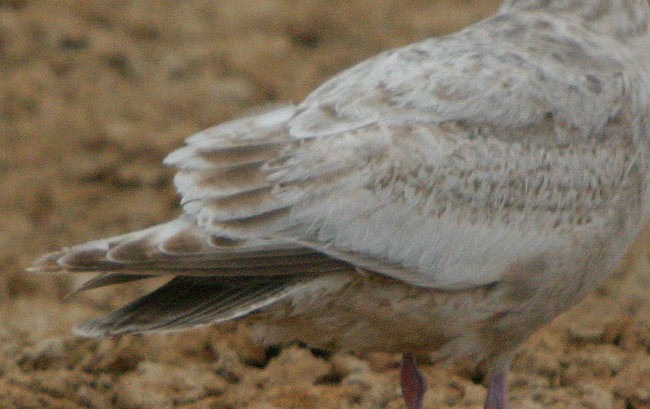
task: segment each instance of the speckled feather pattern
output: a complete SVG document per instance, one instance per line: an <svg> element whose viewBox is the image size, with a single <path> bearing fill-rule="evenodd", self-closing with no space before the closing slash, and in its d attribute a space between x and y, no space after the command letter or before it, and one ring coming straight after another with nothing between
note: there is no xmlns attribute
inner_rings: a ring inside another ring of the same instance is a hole
<svg viewBox="0 0 650 409"><path fill-rule="evenodd" d="M183 217L143 231L80 245L42 258L33 269L44 271L93 271L105 273L83 289L162 274L203 277L218 292L233 294L246 287L249 277L258 278L245 302L219 307L219 315L196 305L172 316L151 314L154 302L134 305L80 328L85 335L176 329L218 322L261 311L251 319L258 338L269 343L300 339L324 348L355 350L437 350L441 359L471 358L497 366L508 361L515 347L536 329L590 292L620 259L647 219L649 196L648 61L647 4L641 0L507 0L495 16L449 36L430 39L380 54L341 73L322 85L297 106L282 106L213 127L188 138L185 146L170 154L164 163L177 168L175 183L182 197ZM165 303L188 301L175 299L167 286ZM229 276L227 286L213 285ZM202 311L198 318L187 312Z"/></svg>

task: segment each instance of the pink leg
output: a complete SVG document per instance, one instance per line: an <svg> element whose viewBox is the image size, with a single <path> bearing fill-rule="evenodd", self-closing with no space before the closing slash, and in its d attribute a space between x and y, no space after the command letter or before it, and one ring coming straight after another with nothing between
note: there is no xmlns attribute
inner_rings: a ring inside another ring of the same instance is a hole
<svg viewBox="0 0 650 409"><path fill-rule="evenodd" d="M413 354L408 352L403 354L400 375L402 391L402 395L408 409L422 409L423 397L427 387L426 379L418 369Z"/></svg>
<svg viewBox="0 0 650 409"><path fill-rule="evenodd" d="M486 409L508 409L507 396L507 378L508 370L499 370L489 375L487 395L484 407Z"/></svg>

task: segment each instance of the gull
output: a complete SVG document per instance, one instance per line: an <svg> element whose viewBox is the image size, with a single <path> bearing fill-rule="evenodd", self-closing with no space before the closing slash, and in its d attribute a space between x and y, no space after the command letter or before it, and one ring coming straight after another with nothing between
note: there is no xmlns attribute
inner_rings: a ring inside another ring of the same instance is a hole
<svg viewBox="0 0 650 409"><path fill-rule="evenodd" d="M494 16L456 33L384 52L334 76L297 105L281 106L218 125L188 138L184 146L168 155L164 163L174 167L183 213L177 219L142 230L78 245L41 257L30 270L42 272L97 272L79 291L163 275L172 276L162 287L101 318L84 323L75 330L82 336L95 337L137 332L174 331L246 317L253 336L263 344L279 344L299 340L323 350L403 352L401 370L402 393L407 409L422 409L426 383L414 360L415 354L428 353L443 363L464 359L487 368L487 409L507 408L507 374L516 349L536 330L594 290L617 264L648 219L650 200L649 67L648 5L645 0L506 0Z"/></svg>

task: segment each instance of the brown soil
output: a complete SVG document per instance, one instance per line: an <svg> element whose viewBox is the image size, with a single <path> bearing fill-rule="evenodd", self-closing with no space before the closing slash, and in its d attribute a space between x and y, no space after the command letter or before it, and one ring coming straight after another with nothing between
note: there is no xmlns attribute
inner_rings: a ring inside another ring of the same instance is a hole
<svg viewBox="0 0 650 409"><path fill-rule="evenodd" d="M143 290L134 286L97 291L61 301L72 284L67 277L30 276L22 271L38 254L61 246L143 227L172 217L178 213L177 199L170 183L171 172L159 164L165 153L180 145L185 136L262 104L301 100L310 89L339 70L381 50L457 29L494 11L496 0L298 0L130 0L0 0L0 273L0 408L182 408L187 409L400 408L396 356L377 354L361 357L348 354L323 355L298 346L266 351L242 342L244 329L233 325L169 335L135 336L101 340L78 339L69 331L75 322L96 316ZM650 408L650 277L646 234L622 268L600 290L528 341L515 361L511 383L513 408L608 408L635 409ZM480 408L485 391L478 371L459 367L445 369L426 364L422 367L431 382L425 408Z"/></svg>

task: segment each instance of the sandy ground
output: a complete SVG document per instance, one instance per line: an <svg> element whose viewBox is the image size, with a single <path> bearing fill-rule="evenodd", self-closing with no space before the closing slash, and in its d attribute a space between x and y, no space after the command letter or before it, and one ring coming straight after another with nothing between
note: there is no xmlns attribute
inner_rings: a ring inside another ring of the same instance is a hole
<svg viewBox="0 0 650 409"><path fill-rule="evenodd" d="M189 134L263 104L300 100L312 88L337 71L378 51L462 27L492 12L497 2L490 0L301 0L131 0L64 0L56 1L0 0L0 408L182 408L186 409L403 408L398 389L398 356L375 354L363 357L347 354L322 355L300 346L265 350L242 343L246 329L234 325L163 336L128 336L118 339L84 340L69 332L74 323L100 314L144 290L136 286L103 290L61 301L73 283L66 277L29 276L22 271L36 255L57 247L135 229L171 218L178 213L177 199L170 184L171 172L158 163ZM511 389L513 408L544 408L635 409L650 408L650 267L647 260L649 233L645 233L618 273L588 299L527 341L514 364ZM425 408L480 408L485 393L480 372L462 367L440 368L425 363L423 369L431 381Z"/></svg>

